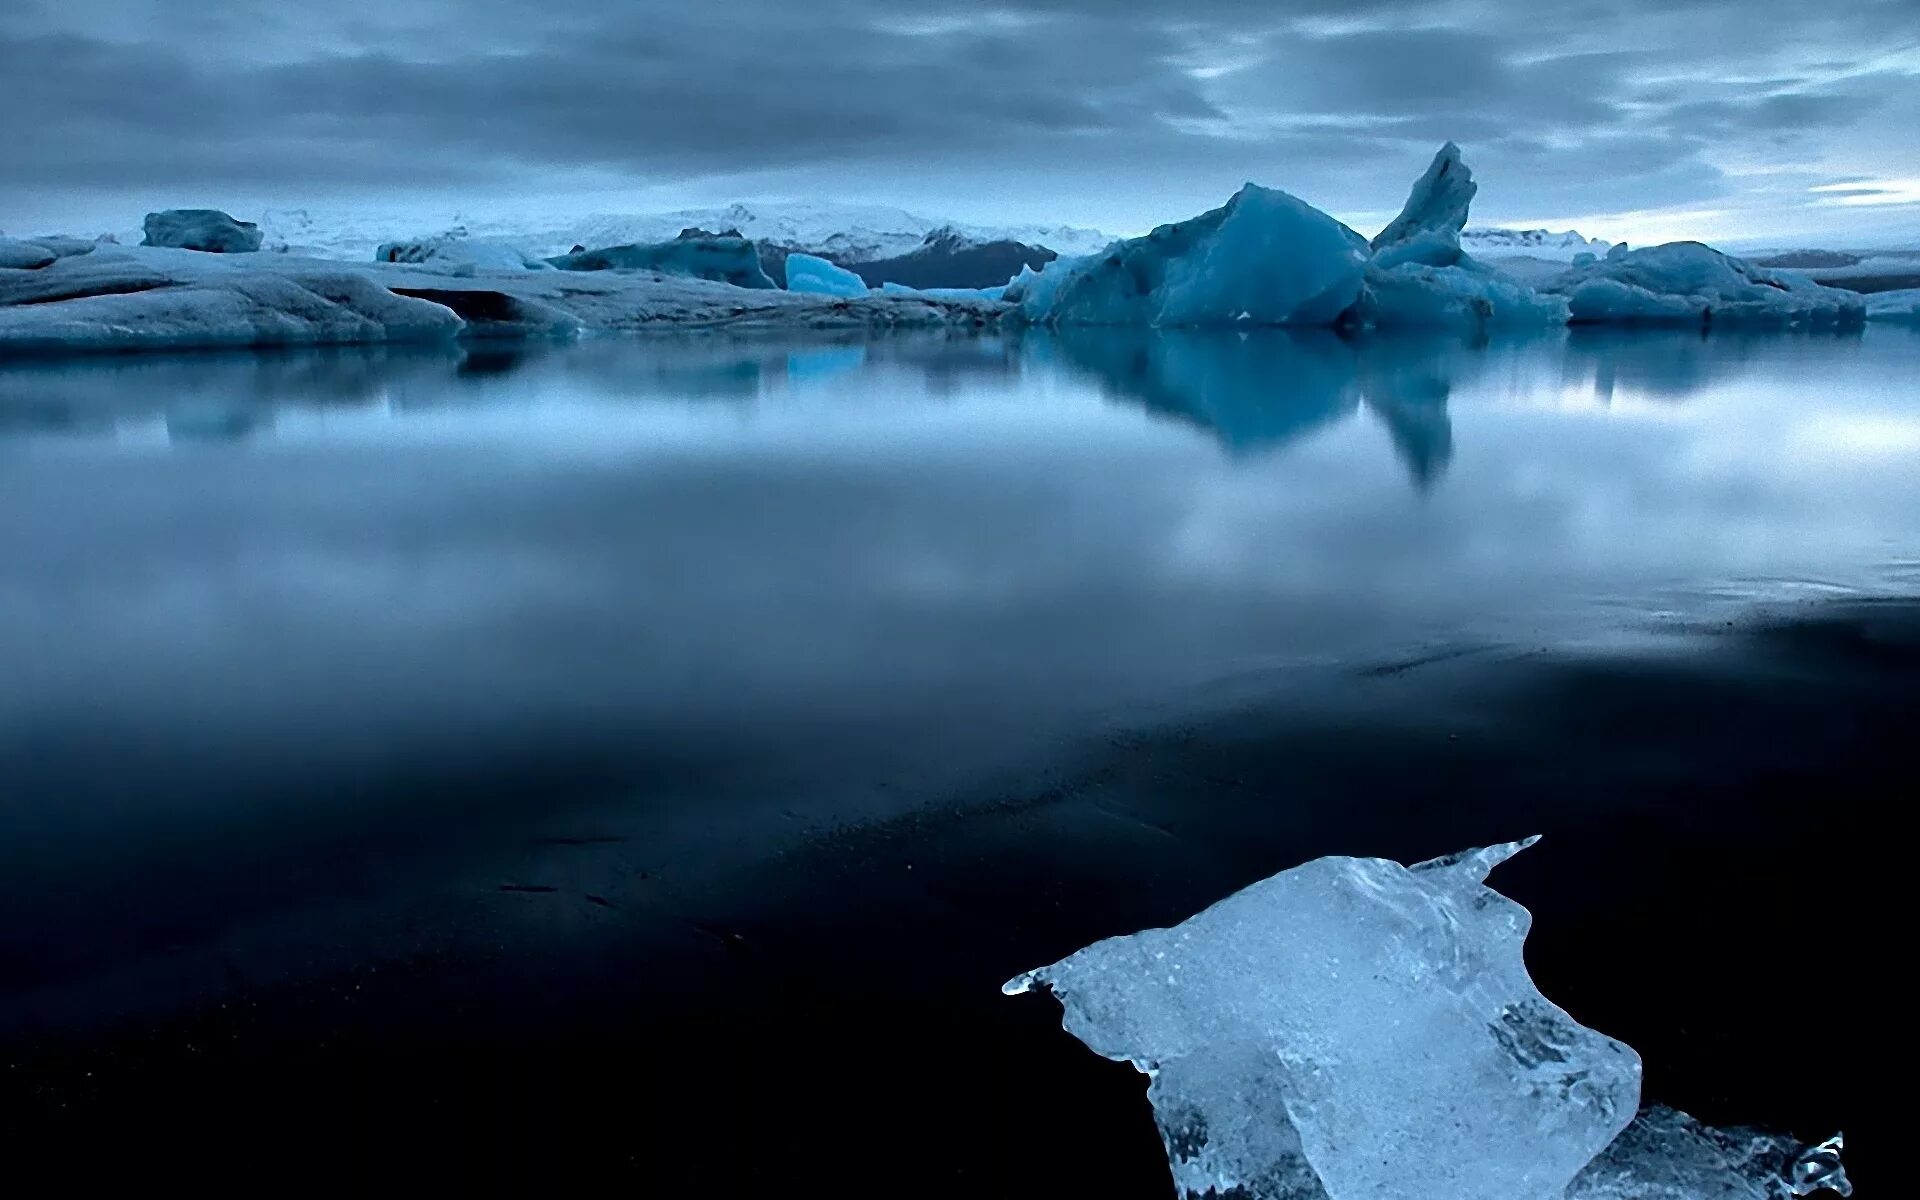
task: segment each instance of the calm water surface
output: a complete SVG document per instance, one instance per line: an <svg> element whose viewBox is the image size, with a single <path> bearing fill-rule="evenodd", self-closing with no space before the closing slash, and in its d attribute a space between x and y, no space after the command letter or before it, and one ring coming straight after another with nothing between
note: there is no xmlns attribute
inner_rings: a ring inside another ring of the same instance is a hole
<svg viewBox="0 0 1920 1200"><path fill-rule="evenodd" d="M1044 775L1070 745L1105 730L1202 718L1258 695L1339 693L1423 664L1570 652L1617 656L1768 607L1920 590L1920 334L1877 328L1860 337L1578 335L1487 346L1283 336L907 337L838 343L695 337L534 349L89 359L0 363L0 1033L191 1006L223 989L506 938L552 917L472 909L471 889L587 887L599 908L635 878L675 880L681 905L808 838L938 810L981 778ZM539 845L589 850L621 847L559 867ZM1384 853L1398 844L1357 833L1343 848ZM558 936L591 940L595 908Z"/></svg>

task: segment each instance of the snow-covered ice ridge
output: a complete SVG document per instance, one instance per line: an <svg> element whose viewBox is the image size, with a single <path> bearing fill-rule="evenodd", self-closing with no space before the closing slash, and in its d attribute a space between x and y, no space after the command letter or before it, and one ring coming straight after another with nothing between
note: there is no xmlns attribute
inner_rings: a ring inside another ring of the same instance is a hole
<svg viewBox="0 0 1920 1200"><path fill-rule="evenodd" d="M1005 306L976 297L872 294L849 298L745 287L653 271L487 269L467 265L454 271L404 263L351 263L272 253L214 254L174 248L104 245L60 239L0 243L0 260L41 264L0 269L0 354L95 350L141 350L432 341L479 337L565 337L584 332L697 327L834 328L989 324L1000 320Z"/></svg>
<svg viewBox="0 0 1920 1200"><path fill-rule="evenodd" d="M1640 1106L1641 1062L1631 1047L1580 1025L1538 991L1525 969L1522 947L1532 919L1526 909L1485 885L1488 872L1537 838L1406 866L1384 859L1328 857L1287 870L1228 897L1177 926L1111 938L1006 983L1009 995L1044 986L1062 1003L1064 1027L1098 1054L1134 1065L1151 1078L1148 1093L1178 1188L1190 1196L1236 1193L1260 1200L1785 1200L1825 1190L1850 1196L1838 1136L1813 1147L1754 1130L1715 1130L1669 1108Z"/></svg>
<svg viewBox="0 0 1920 1200"><path fill-rule="evenodd" d="M537 258L563 254L577 244L590 249L613 245L670 241L683 229L698 228L718 233L731 229L756 242L803 251L841 262L867 262L896 257L917 249L934 231L950 229L974 242L1015 241L1073 255L1096 252L1113 239L1100 231L1066 226L983 226L929 217L885 206L790 202L741 204L644 214L605 213L556 218L552 213L488 218L457 216L424 224L418 215L328 212L304 209L269 210L258 220L268 249L290 247L325 257L366 260L379 245L402 238L425 241L456 235L476 242L510 244Z"/></svg>

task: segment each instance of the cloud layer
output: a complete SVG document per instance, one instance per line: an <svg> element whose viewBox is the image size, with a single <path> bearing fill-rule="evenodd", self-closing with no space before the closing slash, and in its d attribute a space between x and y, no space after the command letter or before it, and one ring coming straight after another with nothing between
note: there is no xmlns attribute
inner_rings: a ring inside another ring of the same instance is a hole
<svg viewBox="0 0 1920 1200"><path fill-rule="evenodd" d="M964 217L1054 219L1132 229L1208 206L1247 177L1286 187L1361 222L1386 216L1438 140L1461 140L1483 178L1483 218L1695 222L1720 233L1802 226L1842 209L1821 186L1882 187L1920 174L1909 130L1920 124L1920 30L1910 0L1842 0L1818 7L1778 0L1545 0L1537 4L1224 0L1177 8L1138 0L1039 0L1013 8L868 0L589 3L584 0L341 0L328 6L240 0L183 13L163 0L34 0L0 35L0 139L11 161L0 183L0 226L116 204L130 213L170 202L551 198L584 193L706 200L788 193L895 202ZM1877 218L1920 222L1920 207L1871 205Z"/></svg>

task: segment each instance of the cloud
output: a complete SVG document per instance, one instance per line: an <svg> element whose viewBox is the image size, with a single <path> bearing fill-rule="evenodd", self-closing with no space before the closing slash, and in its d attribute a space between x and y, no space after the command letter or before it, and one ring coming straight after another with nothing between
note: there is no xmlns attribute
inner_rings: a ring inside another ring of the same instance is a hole
<svg viewBox="0 0 1920 1200"><path fill-rule="evenodd" d="M598 3L582 0L341 0L329 5L253 0L185 7L160 0L33 0L0 32L0 143L9 147L0 210L59 210L69 199L235 192L554 194L582 187L820 189L826 182L860 198L1137 226L1204 208L1246 177L1281 185L1345 212L1389 211L1436 142L1462 140L1484 178L1490 215L1698 204L1725 198L1730 171L1750 180L1772 159L1800 174L1885 175L1920 86L1920 37L1909 30L1910 0L1860 0L1835 14L1780 0L1554 0L1526 5L1485 0L1221 0L1172 8L1142 0L1041 0L1005 8L863 0Z"/></svg>

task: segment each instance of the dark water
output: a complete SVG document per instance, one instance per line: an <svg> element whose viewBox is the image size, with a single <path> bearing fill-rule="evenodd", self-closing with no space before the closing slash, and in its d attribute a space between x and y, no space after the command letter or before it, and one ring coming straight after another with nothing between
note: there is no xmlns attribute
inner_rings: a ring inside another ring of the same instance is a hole
<svg viewBox="0 0 1920 1200"><path fill-rule="evenodd" d="M1871 833L1913 798L1908 743L1920 697L1920 335L1878 328L1856 337L1586 336L1487 346L1264 336L605 341L539 352L354 352L0 363L0 1147L87 1173L116 1169L84 1148L116 1144L154 1178L242 1171L527 1185L616 1176L691 1195L818 1183L852 1195L1163 1195L1168 1186L1136 1074L1081 1051L1046 1000L1000 998L999 982L1099 937L1175 920L1246 883L1325 852L1417 857L1545 830L1548 840L1495 879L1538 914L1529 958L1548 995L1647 1056L1649 1094L1717 1120L1763 1122L1813 1137L1866 1127L1881 1065L1868 1030L1890 849Z"/></svg>

